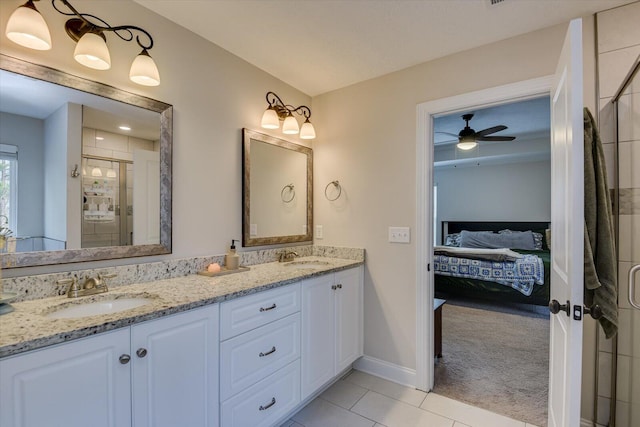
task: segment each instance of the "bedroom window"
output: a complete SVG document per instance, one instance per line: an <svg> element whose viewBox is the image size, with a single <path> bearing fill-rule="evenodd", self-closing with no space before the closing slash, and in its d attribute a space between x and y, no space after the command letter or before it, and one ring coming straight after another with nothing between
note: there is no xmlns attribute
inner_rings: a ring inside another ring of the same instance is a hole
<svg viewBox="0 0 640 427"><path fill-rule="evenodd" d="M438 201L437 192L438 187L436 183L433 188L433 210L434 214L433 219L433 242L434 246L438 246L438 240L437 236L438 224L437 211L438 213L437 204L437 199Z"/></svg>
<svg viewBox="0 0 640 427"><path fill-rule="evenodd" d="M13 236L16 236L17 216L17 175L18 153L17 147L13 145L0 144L0 227L7 228L11 231ZM7 230L2 230L2 234L7 234Z"/></svg>

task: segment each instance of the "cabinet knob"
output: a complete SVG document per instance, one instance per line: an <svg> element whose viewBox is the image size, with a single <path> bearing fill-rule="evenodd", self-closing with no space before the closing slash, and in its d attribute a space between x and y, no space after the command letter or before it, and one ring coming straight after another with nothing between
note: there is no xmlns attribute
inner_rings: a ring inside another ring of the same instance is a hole
<svg viewBox="0 0 640 427"><path fill-rule="evenodd" d="M336 285L332 285L331 288L332 290L336 290L337 288L337 286Z"/></svg>
<svg viewBox="0 0 640 427"><path fill-rule="evenodd" d="M342 284L337 284L337 288L340 289L342 289Z"/></svg>
<svg viewBox="0 0 640 427"><path fill-rule="evenodd" d="M147 354L147 350L144 348L140 348L136 351L136 355L140 358L144 358Z"/></svg>
<svg viewBox="0 0 640 427"><path fill-rule="evenodd" d="M124 365L125 364L129 363L130 359L131 359L130 355L126 354L122 354L119 358L119 362Z"/></svg>

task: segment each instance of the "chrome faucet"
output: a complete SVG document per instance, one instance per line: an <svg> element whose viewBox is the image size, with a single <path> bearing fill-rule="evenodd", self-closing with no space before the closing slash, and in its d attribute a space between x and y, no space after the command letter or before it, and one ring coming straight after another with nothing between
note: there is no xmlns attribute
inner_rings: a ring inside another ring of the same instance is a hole
<svg viewBox="0 0 640 427"><path fill-rule="evenodd" d="M286 262L293 261L296 257L300 256L294 251L287 251L285 250L280 253L278 257L278 261L281 262Z"/></svg>
<svg viewBox="0 0 640 427"><path fill-rule="evenodd" d="M71 279L64 279L56 281L59 284L69 284L69 286L66 293L68 298L75 298L83 296L93 295L107 292L108 288L105 279L116 277L118 274L98 274L97 278L91 277L86 278L82 285L79 284L77 274Z"/></svg>

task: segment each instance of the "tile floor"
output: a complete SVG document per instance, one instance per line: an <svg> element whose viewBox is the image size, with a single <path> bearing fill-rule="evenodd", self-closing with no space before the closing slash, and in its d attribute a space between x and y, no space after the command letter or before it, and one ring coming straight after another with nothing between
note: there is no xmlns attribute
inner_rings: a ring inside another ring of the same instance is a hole
<svg viewBox="0 0 640 427"><path fill-rule="evenodd" d="M407 387L355 370L341 379L284 423L281 427L535 427L535 426L475 407L432 393L426 393Z"/></svg>

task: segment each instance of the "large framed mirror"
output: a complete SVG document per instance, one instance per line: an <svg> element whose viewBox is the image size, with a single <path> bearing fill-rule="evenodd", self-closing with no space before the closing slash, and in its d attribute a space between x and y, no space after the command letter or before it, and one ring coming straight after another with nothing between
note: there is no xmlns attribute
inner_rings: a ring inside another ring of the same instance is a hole
<svg viewBox="0 0 640 427"><path fill-rule="evenodd" d="M171 218L173 109L171 105L49 68L0 54L0 219L0 259L4 269L166 254L171 253Z"/></svg>
<svg viewBox="0 0 640 427"><path fill-rule="evenodd" d="M313 157L311 148L250 130L243 129L243 247L313 241L313 229Z"/></svg>

